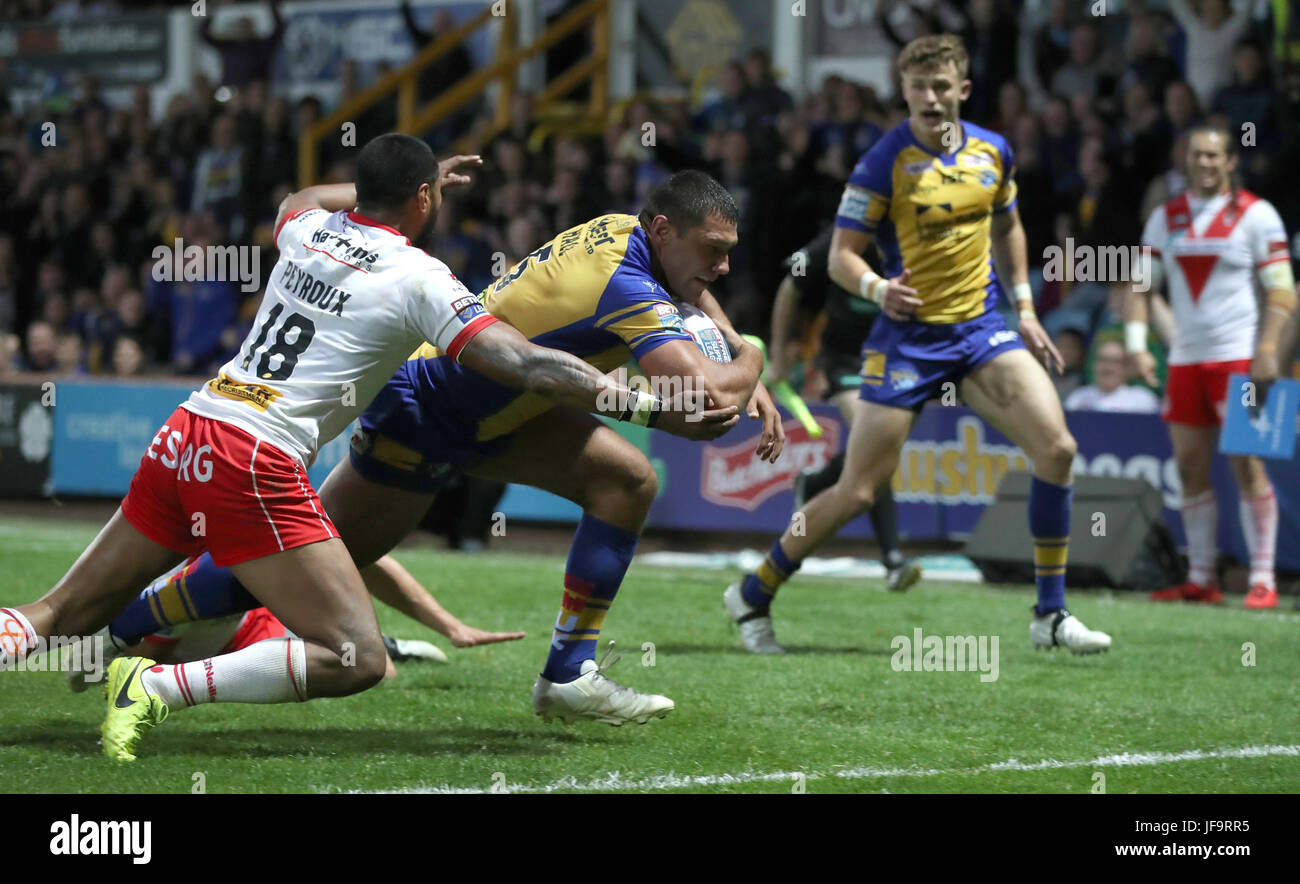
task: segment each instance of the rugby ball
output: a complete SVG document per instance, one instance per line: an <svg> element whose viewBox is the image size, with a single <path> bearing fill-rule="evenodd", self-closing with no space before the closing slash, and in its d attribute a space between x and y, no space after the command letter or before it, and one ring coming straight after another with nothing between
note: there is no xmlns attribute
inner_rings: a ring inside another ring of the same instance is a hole
<svg viewBox="0 0 1300 884"><path fill-rule="evenodd" d="M730 350L723 335L710 317L698 308L686 303L679 303L679 307L683 321L683 328L692 338L701 352L712 361L719 363L728 363L732 361Z"/></svg>

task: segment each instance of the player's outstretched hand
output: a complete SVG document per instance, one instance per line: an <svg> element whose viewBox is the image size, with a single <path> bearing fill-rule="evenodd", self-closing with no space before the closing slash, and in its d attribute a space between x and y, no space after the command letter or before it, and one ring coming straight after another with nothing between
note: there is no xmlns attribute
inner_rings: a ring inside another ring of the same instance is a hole
<svg viewBox="0 0 1300 884"><path fill-rule="evenodd" d="M455 171L464 166L478 167L484 163L480 155L455 155L440 161L438 165L441 182L441 187L444 191L450 188L468 185L472 180L470 175Z"/></svg>
<svg viewBox="0 0 1300 884"><path fill-rule="evenodd" d="M746 411L748 417L761 419L763 423L763 430L756 453L761 459L774 463L779 457L784 447L786 436L780 414L765 386L761 382L756 386Z"/></svg>
<svg viewBox="0 0 1300 884"><path fill-rule="evenodd" d="M1039 322L1037 318L1023 317L1020 320L1020 334L1026 346L1034 357L1050 371L1054 368L1059 375L1064 372L1064 362L1063 357Z"/></svg>
<svg viewBox="0 0 1300 884"><path fill-rule="evenodd" d="M1156 361L1154 355L1148 351L1127 354L1127 360L1128 378L1133 379L1139 379L1153 388L1158 386L1156 375Z"/></svg>
<svg viewBox="0 0 1300 884"><path fill-rule="evenodd" d="M518 640L525 637L526 633L522 631L512 632L490 632L468 626L463 626L447 637L453 646L459 648L464 648L487 644Z"/></svg>
<svg viewBox="0 0 1300 884"><path fill-rule="evenodd" d="M917 310L922 302L915 289L911 288L906 284L910 281L910 270L905 269L900 275L888 280L884 295L881 304L883 312L891 319L898 321L906 321L914 318Z"/></svg>

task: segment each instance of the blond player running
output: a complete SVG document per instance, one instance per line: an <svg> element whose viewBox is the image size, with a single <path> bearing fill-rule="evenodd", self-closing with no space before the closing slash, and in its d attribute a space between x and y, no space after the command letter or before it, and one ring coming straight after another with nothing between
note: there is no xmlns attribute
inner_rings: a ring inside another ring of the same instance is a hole
<svg viewBox="0 0 1300 884"><path fill-rule="evenodd" d="M861 386L838 484L814 497L775 544L760 568L726 590L723 600L749 651L779 654L769 609L777 590L824 540L874 503L877 492L891 477L920 408L955 385L967 405L1024 450L1034 464L1029 509L1038 599L1030 625L1030 641L1038 648L1066 647L1076 654L1108 650L1110 636L1087 628L1065 608L1065 575L1070 526L1071 484L1076 444L1066 425L1061 405L1042 363L1063 361L1035 316L1028 281L1025 234L1017 215L1013 152L1002 136L960 119L960 103L971 95L967 54L959 37L940 35L917 38L902 49L897 64L910 116L864 153L851 175L836 216L829 262L830 276L841 286L881 305L883 315L875 322L862 350ZM1020 305L1020 332L1008 329L993 305L1008 283ZM888 279L875 274L861 255L872 240L880 244Z"/></svg>

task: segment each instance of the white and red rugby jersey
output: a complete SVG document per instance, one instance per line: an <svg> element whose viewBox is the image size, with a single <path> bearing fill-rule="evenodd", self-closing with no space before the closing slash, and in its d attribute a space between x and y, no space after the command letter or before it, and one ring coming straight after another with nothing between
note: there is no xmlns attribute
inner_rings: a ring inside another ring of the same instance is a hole
<svg viewBox="0 0 1300 884"><path fill-rule="evenodd" d="M1218 362L1253 358L1261 311L1257 269L1275 261L1290 261L1284 224L1272 204L1243 189L1203 199L1184 193L1156 209L1147 221L1141 243L1151 248L1154 260L1162 260L1175 322L1174 337L1169 364Z"/></svg>
<svg viewBox="0 0 1300 884"><path fill-rule="evenodd" d="M341 432L365 408L411 352L427 340L455 359L471 338L495 320L442 262L415 247L398 231L353 212L312 209L289 213L275 233L280 257L271 271L259 312L244 344L214 379L192 394L182 406L195 414L233 424L310 465L322 445Z"/></svg>

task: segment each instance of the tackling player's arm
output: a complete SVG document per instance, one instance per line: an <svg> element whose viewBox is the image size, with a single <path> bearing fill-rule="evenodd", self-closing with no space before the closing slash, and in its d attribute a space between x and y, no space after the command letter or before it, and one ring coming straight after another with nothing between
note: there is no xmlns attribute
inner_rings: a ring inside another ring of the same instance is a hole
<svg viewBox="0 0 1300 884"><path fill-rule="evenodd" d="M497 321L483 328L457 354L458 362L503 385L541 395L559 404L644 425L664 421L666 429L685 417L679 408L665 408L652 394L627 388L585 361L569 353L535 345L509 324ZM719 434L734 425L738 410L724 405L690 414L691 433Z"/></svg>
<svg viewBox="0 0 1300 884"><path fill-rule="evenodd" d="M1034 306L1032 291L1028 281L1027 240L1017 209L1015 205L993 214L991 226L991 250L995 268L1000 280L1010 282L1020 321L1019 332L1030 352L1043 364L1055 367L1058 373L1064 370L1063 357L1039 322Z"/></svg>
<svg viewBox="0 0 1300 884"><path fill-rule="evenodd" d="M280 202L274 229L278 232L286 218L293 213L315 209L322 209L332 212L355 208L356 204L356 189L353 183L332 184L312 186L288 195Z"/></svg>
<svg viewBox="0 0 1300 884"><path fill-rule="evenodd" d="M278 232L286 216L292 213L313 209L321 209L331 212L354 209L357 201L355 183L342 183L311 186L290 194L283 199L279 206L274 229ZM480 167L483 161L479 155L455 155L438 162L439 183L442 190L468 185L472 180L470 176L459 170L463 167Z"/></svg>

